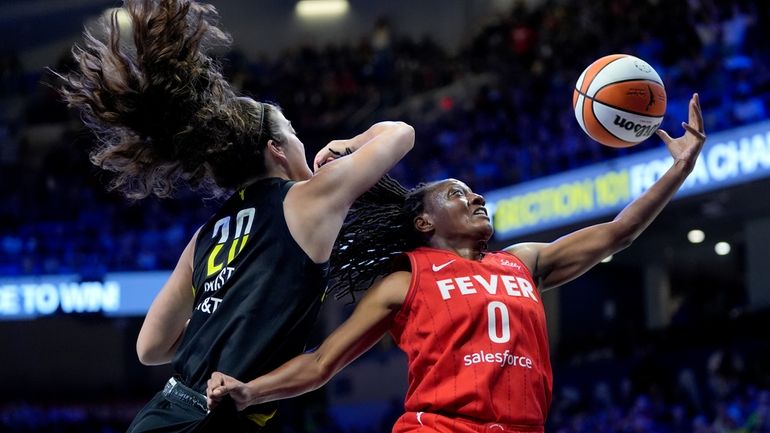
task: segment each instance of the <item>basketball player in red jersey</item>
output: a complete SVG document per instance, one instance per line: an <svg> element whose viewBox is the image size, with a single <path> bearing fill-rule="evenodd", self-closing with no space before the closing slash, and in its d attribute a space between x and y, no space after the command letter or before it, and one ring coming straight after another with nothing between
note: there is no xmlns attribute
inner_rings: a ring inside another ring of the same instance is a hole
<svg viewBox="0 0 770 433"><path fill-rule="evenodd" d="M266 401L295 396L319 387L389 332L408 357L409 384L404 413L395 424L393 432L542 432L551 400L552 376L541 291L559 286L583 274L606 257L627 247L653 220L675 194L693 168L705 140L699 97L695 94L689 104L689 123L683 123L685 134L674 140L664 131L657 132L673 156L674 164L652 187L626 207L613 221L584 228L550 243L521 243L497 252L485 251L492 232L483 197L472 192L464 183L453 179L436 182L409 191L387 178L359 199L338 241L332 260L341 276L333 285L357 291L376 281L344 324L334 331L315 352L300 355L268 374L244 384L218 372L211 376L207 391L209 406L214 407L226 395L231 395L239 408ZM392 272L392 258L404 258L398 271Z"/></svg>

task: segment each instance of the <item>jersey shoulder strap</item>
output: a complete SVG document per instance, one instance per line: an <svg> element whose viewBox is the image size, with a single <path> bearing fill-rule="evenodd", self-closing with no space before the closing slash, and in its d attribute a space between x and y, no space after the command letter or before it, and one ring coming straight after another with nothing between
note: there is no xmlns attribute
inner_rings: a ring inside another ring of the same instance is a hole
<svg viewBox="0 0 770 433"><path fill-rule="evenodd" d="M296 181L286 181L281 187L281 199L284 200L288 192L295 183L296 185Z"/></svg>

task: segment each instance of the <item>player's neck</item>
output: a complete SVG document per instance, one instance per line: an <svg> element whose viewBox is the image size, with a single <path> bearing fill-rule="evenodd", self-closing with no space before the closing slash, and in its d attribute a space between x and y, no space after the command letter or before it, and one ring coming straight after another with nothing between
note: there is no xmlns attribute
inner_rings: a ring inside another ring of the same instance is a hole
<svg viewBox="0 0 770 433"><path fill-rule="evenodd" d="M247 182L247 186L248 185L263 179L274 178L279 178L287 180L292 180L288 173L282 167L278 166L269 167L264 173L251 179Z"/></svg>
<svg viewBox="0 0 770 433"><path fill-rule="evenodd" d="M481 260L486 252L487 250L487 242L475 240L470 241L466 240L453 242L449 240L432 238L427 244L432 248L450 251L468 260Z"/></svg>

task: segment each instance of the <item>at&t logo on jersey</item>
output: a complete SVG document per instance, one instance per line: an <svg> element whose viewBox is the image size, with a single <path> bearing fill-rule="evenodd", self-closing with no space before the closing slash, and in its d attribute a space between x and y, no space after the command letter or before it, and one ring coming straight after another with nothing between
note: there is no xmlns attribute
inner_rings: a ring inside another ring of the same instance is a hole
<svg viewBox="0 0 770 433"><path fill-rule="evenodd" d="M216 292L223 287L233 274L235 267L225 267L213 280L207 281L204 285L204 293ZM194 308L197 310L208 314L212 314L216 311L223 298L211 295L202 298L200 303Z"/></svg>

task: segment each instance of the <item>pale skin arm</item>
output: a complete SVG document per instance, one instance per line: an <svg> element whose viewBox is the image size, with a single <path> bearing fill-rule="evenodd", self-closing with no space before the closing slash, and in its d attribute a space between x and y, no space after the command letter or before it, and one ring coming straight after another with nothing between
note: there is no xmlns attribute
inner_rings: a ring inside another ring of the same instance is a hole
<svg viewBox="0 0 770 433"><path fill-rule="evenodd" d="M524 243L514 245L506 249L524 261L532 273L534 279L541 291L559 286L580 276L608 256L628 247L652 222L676 193L692 170L706 138L704 132L699 97L695 93L689 103L689 123L681 123L685 130L684 135L674 140L664 131L658 129L657 133L667 146L674 159L674 165L644 193L624 208L613 221L588 227L569 234L551 243Z"/></svg>
<svg viewBox="0 0 770 433"><path fill-rule="evenodd" d="M370 188L398 162L414 145L414 131L412 127L402 122L381 122L372 126L369 130L349 140L339 140L331 142L316 155L314 162L316 173L311 179L298 183L291 188L284 201L286 221L292 236L314 262L321 263L328 260L334 243L348 211L354 200ZM344 153L347 147L354 153L337 159L329 149Z"/></svg>
<svg viewBox="0 0 770 433"><path fill-rule="evenodd" d="M271 372L245 383L216 371L208 382L207 395L209 408L215 408L223 398L228 395L234 400L238 411L252 405L297 396L314 390L324 385L338 372L378 342L391 326L393 320L403 303L410 284L411 272L400 271L387 276L372 286L361 300L350 317L339 327L329 335L316 351L297 356Z"/></svg>
<svg viewBox="0 0 770 433"><path fill-rule="evenodd" d="M194 299L192 288L192 268L194 248L198 233L196 232L182 253L176 266L169 278L153 301L142 326L136 344L136 349L140 362L145 365L158 365L171 362L191 315Z"/></svg>

